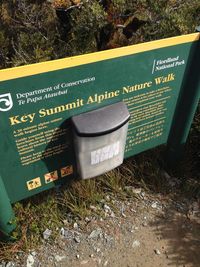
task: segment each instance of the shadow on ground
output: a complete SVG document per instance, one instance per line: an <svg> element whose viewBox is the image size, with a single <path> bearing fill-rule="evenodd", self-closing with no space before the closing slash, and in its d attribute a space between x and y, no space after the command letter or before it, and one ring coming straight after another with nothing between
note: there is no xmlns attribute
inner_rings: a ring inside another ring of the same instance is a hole
<svg viewBox="0 0 200 267"><path fill-rule="evenodd" d="M156 235L167 242L167 248L164 249L170 266L199 267L200 265L200 151L200 133L199 129L200 115L199 111L195 117L196 123L190 132L190 136L187 144L185 157L182 163L176 169L173 174L178 184L174 183L173 194L173 199L166 206L161 216L157 216L152 225Z"/></svg>
<svg viewBox="0 0 200 267"><path fill-rule="evenodd" d="M157 217L151 226L152 226L157 236L166 241L167 247L165 248L165 252L168 259L169 265L174 266L200 267L200 223L199 202L193 202L191 206L187 206L187 204L183 203L174 203L166 208L162 216Z"/></svg>

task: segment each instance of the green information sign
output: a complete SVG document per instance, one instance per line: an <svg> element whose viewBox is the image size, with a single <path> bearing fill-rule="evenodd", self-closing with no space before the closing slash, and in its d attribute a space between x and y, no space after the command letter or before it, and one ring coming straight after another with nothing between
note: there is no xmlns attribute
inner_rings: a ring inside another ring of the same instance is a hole
<svg viewBox="0 0 200 267"><path fill-rule="evenodd" d="M11 220L13 216L11 204L15 202L31 196L65 182L69 179L77 176L77 171L70 118L75 115L90 111L122 101L127 105L131 117L129 125L125 151L126 158L162 144L168 144L167 158L174 160L186 140L193 117L199 98L199 64L200 60L199 33L187 35L107 51L10 69L0 70L0 191L0 228L2 232L7 234L12 231L13 227Z"/></svg>

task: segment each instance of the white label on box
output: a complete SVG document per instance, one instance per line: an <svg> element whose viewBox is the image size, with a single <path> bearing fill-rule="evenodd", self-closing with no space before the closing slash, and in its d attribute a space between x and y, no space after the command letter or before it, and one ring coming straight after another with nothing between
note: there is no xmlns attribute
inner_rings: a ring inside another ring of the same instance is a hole
<svg viewBox="0 0 200 267"><path fill-rule="evenodd" d="M119 141L115 143L104 147L97 150L91 152L91 164L93 165L98 164L102 162L110 159L119 154L120 148L120 143Z"/></svg>

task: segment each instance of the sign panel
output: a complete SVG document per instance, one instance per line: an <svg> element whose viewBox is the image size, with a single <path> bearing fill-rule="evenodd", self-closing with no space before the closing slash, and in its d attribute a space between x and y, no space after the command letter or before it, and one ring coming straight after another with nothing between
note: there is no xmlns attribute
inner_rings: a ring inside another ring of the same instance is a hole
<svg viewBox="0 0 200 267"><path fill-rule="evenodd" d="M76 164L70 119L74 115L89 111L121 101L127 104L131 117L129 125L125 154L126 158L159 145L167 143L177 105L177 101L184 87L183 79L187 74L187 67L191 62L190 54L198 48L199 33L167 39L158 41L71 58L4 70L0 71L0 159L0 175L9 198L12 203L48 189L71 178L76 177Z"/></svg>

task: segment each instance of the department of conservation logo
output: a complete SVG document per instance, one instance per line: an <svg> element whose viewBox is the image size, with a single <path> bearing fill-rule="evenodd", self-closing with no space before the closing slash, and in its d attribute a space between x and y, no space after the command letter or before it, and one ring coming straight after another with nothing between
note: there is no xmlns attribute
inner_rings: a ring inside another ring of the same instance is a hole
<svg viewBox="0 0 200 267"><path fill-rule="evenodd" d="M12 98L10 93L6 93L8 94L4 94L0 95L0 111L1 111L5 112L10 110L13 106L13 103Z"/></svg>

